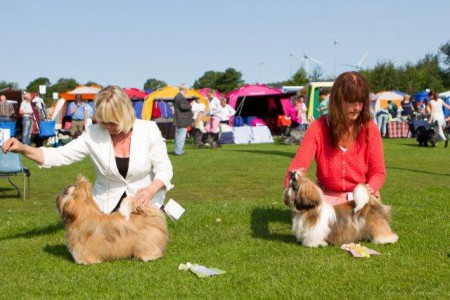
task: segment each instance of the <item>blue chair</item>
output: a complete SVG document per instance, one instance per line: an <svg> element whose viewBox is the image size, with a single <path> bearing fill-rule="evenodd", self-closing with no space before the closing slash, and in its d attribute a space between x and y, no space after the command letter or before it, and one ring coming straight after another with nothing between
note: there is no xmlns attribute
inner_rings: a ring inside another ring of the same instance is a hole
<svg viewBox="0 0 450 300"><path fill-rule="evenodd" d="M22 164L21 157L19 154L10 152L4 153L0 149L0 178L7 178L10 184L14 186L18 193L18 196L20 196L20 191L17 185L13 182L12 182L10 177L15 176L24 176L24 182L23 186L24 188L22 200L25 200L27 195L29 195L29 183L30 171L26 168L24 168Z"/></svg>

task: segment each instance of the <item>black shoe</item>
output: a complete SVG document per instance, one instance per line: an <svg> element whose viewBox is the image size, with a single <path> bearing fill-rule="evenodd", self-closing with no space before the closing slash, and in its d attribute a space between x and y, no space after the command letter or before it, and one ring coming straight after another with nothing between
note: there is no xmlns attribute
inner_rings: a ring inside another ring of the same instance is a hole
<svg viewBox="0 0 450 300"><path fill-rule="evenodd" d="M444 147L447 148L448 146L448 138L445 142Z"/></svg>

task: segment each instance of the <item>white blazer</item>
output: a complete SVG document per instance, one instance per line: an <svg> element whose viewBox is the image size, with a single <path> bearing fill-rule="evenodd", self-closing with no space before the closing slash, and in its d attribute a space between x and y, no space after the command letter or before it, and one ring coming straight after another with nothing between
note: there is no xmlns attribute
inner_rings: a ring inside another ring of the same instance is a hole
<svg viewBox="0 0 450 300"><path fill-rule="evenodd" d="M128 195L134 195L138 189L149 186L154 179L159 179L165 184L166 192L172 188L170 181L173 175L173 168L167 153L167 148L160 131L155 122L136 119L134 124L131 138L129 166L126 178L122 177L117 168L111 137L107 130L99 125L92 125L87 127L85 132L76 139L62 147L55 148L41 147L44 154L44 163L41 167L49 168L55 166L68 165L82 160L87 156L91 157L96 175L96 179L93 188L93 196L99 207L104 213L110 213L117 205L124 192Z"/></svg>

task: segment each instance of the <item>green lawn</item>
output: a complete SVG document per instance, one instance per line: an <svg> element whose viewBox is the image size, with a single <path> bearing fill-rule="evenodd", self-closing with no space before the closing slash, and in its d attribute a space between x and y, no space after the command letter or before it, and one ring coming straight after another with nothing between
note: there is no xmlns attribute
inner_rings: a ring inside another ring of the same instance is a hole
<svg viewBox="0 0 450 300"><path fill-rule="evenodd" d="M393 206L392 226L399 236L399 243L392 245L363 244L382 253L367 259L356 259L337 247L311 249L303 247L296 242L291 230L291 214L281 200L284 173L298 147L279 144L241 145L225 145L219 150L198 149L188 143L185 156L170 156L174 167L174 189L167 195L186 207L186 212L177 224L169 220L170 242L167 253L162 259L149 263L127 260L91 266L80 266L75 264L65 246L64 229L55 211L55 197L61 189L74 182L79 172L93 180L94 176L89 159L66 168L42 169L24 158L24 164L31 168L30 198L23 203L5 179L0 182L0 299L49 298L154 298L163 299L186 298L246 299L251 298L287 299L292 298L417 298L448 299L450 295L450 252L449 233L450 149L444 149L441 142L437 148L420 148L413 139L384 139L387 173L387 180L381 192L383 201ZM225 270L227 274L209 278L198 278L192 273L178 270L178 264L188 262ZM168 148L173 150L173 142L168 142ZM314 178L313 166L308 174ZM21 183L20 178L14 178L15 182Z"/></svg>

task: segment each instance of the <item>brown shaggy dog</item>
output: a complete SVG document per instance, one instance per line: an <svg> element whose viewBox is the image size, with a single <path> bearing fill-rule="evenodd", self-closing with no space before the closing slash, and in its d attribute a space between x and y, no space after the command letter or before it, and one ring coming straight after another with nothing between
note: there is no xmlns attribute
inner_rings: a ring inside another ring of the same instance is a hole
<svg viewBox="0 0 450 300"><path fill-rule="evenodd" d="M67 246L77 264L93 264L125 258L135 258L144 261L154 260L162 257L168 243L168 230L163 211L152 205L136 207L132 197L123 198L119 211L108 214L101 212L92 197L92 186L86 178L78 176L77 183L68 187L57 196L57 209L65 225Z"/></svg>
<svg viewBox="0 0 450 300"><path fill-rule="evenodd" d="M349 202L334 206L323 200L323 194L321 189L314 183L297 171L292 174L290 186L284 190L283 199L286 205L290 207L293 214L293 230L296 236L297 240L307 247L312 247L325 246L329 244L334 245L338 245L365 240L370 240L376 243L382 244L387 243L395 243L399 237L392 231L390 225L390 207L383 204L374 197L370 195L365 185L361 184L357 186L353 192L354 201Z"/></svg>

